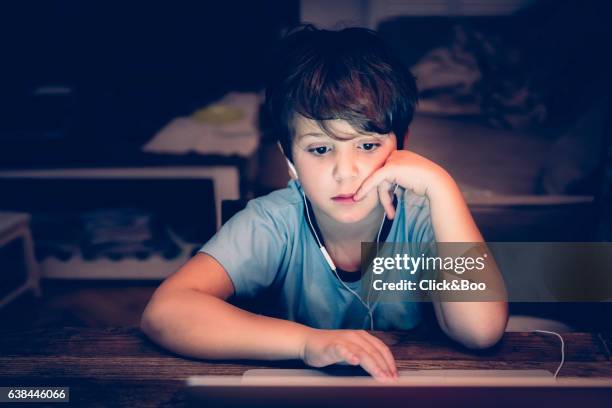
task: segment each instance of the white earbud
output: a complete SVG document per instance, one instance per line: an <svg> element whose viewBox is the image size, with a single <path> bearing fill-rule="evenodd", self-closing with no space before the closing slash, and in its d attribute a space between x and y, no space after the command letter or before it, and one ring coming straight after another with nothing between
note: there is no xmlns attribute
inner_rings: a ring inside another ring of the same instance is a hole
<svg viewBox="0 0 612 408"><path fill-rule="evenodd" d="M277 142L277 144L281 152L285 157L289 171L290 174L292 178L297 179L295 180L299 179L296 168L295 167L293 163L289 160L285 154L281 144L279 143L281 142Z"/></svg>
<svg viewBox="0 0 612 408"><path fill-rule="evenodd" d="M296 168L295 167L292 162L288 159L286 159L290 174L295 180L299 179Z"/></svg>

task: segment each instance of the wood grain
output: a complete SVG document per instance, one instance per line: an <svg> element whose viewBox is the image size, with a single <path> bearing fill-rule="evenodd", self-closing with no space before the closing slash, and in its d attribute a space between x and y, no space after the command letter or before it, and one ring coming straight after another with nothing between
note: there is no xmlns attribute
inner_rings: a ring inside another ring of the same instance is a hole
<svg viewBox="0 0 612 408"><path fill-rule="evenodd" d="M192 375L239 375L251 368L304 368L303 364L297 361L272 362L266 361L204 361L178 356L153 344L136 328L68 328L11 330L0 332L0 385L54 385L71 387L71 401L90 406L124 405L131 406L179 406L184 403L183 386L185 379ZM534 333L507 333L499 344L490 349L476 351L462 348L437 332L424 333L417 330L413 332L373 332L391 347L399 369L542 369L554 371L560 360L560 344L556 336ZM565 333L566 361L560 375L588 377L600 376L612 377L612 361L610 355L611 334L593 333Z"/></svg>

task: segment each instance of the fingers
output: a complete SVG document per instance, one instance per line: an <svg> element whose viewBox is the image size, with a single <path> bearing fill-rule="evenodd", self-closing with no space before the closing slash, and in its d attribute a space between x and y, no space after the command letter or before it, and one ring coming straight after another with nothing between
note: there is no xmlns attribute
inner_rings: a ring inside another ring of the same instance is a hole
<svg viewBox="0 0 612 408"><path fill-rule="evenodd" d="M394 381L397 377L397 370L393 356L387 346L381 341L363 330L330 330L318 332L316 336L309 339L303 359L306 364L316 367L322 367L337 363L346 363L354 366L359 365L367 372L378 380L385 381Z"/></svg>
<svg viewBox="0 0 612 408"><path fill-rule="evenodd" d="M354 196L354 200L359 201L369 193L372 189L376 187L384 181L386 181L389 183L395 183L394 176L391 170L387 167L382 167L376 171L365 180Z"/></svg>
<svg viewBox="0 0 612 408"><path fill-rule="evenodd" d="M378 192L381 203L387 215L388 219L392 220L395 215L395 209L393 205L393 200L391 194L391 184L386 181L384 181L378 185Z"/></svg>
<svg viewBox="0 0 612 408"><path fill-rule="evenodd" d="M381 366L380 362L376 361L377 359L374 354L363 349L357 353L359 359L359 363L364 370L377 379L383 380L391 377Z"/></svg>
<svg viewBox="0 0 612 408"><path fill-rule="evenodd" d="M381 380L393 379L397 378L397 371L393 357L384 343L370 335L364 332L355 331L350 334L352 341L345 343L338 343L334 348L335 362L340 362L344 361L351 365L359 365L366 371L374 377Z"/></svg>
<svg viewBox="0 0 612 408"><path fill-rule="evenodd" d="M352 365L360 365L364 370L377 379L384 380L392 377L385 369L386 365L380 356L377 356L372 347L370 346L361 347L359 344L354 343L349 345L338 345L336 354L340 361L345 361Z"/></svg>
<svg viewBox="0 0 612 408"><path fill-rule="evenodd" d="M384 359L386 363L389 370L393 376L397 378L398 374L396 365L395 360L389 348L386 344L376 337L366 332L363 332L364 338L373 346L377 349Z"/></svg>

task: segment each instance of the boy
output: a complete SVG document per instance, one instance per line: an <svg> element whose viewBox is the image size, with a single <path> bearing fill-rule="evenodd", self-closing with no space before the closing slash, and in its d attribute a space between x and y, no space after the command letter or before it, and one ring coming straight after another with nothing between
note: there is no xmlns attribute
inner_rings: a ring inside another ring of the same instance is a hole
<svg viewBox="0 0 612 408"><path fill-rule="evenodd" d="M335 33L307 26L287 37L272 80L266 91L266 105L282 150L288 160L292 179L287 188L249 202L246 208L227 222L199 253L158 287L143 315L141 327L152 340L182 355L212 359L299 359L316 368L336 363L360 365L374 377L385 380L398 377L394 359L386 344L362 329L401 330L413 328L420 320L419 302L380 303L374 307L359 294L361 242L414 242L422 249L432 242L482 242L482 238L454 181L441 167L416 154L401 149L417 100L416 83L407 69L387 52L377 35L366 29L346 29ZM501 302L434 302L436 316L443 332L469 348L491 347L502 335L507 321L507 303ZM269 289L278 295L278 318L249 313L225 302L229 297L253 297Z"/></svg>

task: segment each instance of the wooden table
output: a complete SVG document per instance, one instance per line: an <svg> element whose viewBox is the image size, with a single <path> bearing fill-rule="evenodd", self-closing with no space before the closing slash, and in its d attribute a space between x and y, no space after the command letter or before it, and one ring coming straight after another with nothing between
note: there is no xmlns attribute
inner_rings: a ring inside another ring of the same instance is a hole
<svg viewBox="0 0 612 408"><path fill-rule="evenodd" d="M250 368L304 368L299 362L260 362L235 361L209 362L179 357L154 345L136 328L55 328L9 331L0 332L0 386L70 386L70 402L88 406L180 406L186 401L182 389L185 379L192 375L239 375ZM461 348L439 333L427 333L418 330L410 332L374 332L390 346L400 369L544 369L554 372L560 362L560 344L556 336L534 333L507 333L499 344L490 349L476 352ZM566 362L559 376L612 377L612 334L586 333L565 333L564 337L566 345Z"/></svg>

